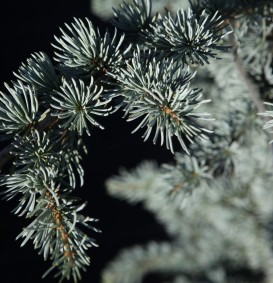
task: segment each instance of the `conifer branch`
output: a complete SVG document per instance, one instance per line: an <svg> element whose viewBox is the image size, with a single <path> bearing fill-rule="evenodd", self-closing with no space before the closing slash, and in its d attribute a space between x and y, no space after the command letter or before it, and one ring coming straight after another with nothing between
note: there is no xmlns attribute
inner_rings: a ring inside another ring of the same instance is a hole
<svg viewBox="0 0 273 283"><path fill-rule="evenodd" d="M246 1L189 1L191 7L152 16L152 0L133 0L131 4L123 3L114 12L114 33L107 31L102 35L89 19L76 19L60 31L61 35L55 37L55 63L43 52L33 54L14 74L18 80L5 85L8 93L0 93L0 141L11 142L0 151L0 186L5 187L1 193L6 200L19 197L13 213L33 220L19 235L24 246L30 239L45 259L51 259L52 265L44 276L56 268L61 283L64 279L72 279L77 283L90 261L86 250L97 244L80 226L99 233L89 222L97 221L80 213L86 204L74 196L75 188L84 184L84 171L82 165L82 153L86 152L82 135L90 135L94 127L105 129L99 118L111 115L115 110L122 110L127 121L138 121L134 132L144 129L143 138L166 146L174 155L175 162L158 166L153 163L146 163L129 172L125 171L107 181L108 193L131 202L142 202L165 227L170 237L169 243L147 245L146 249L138 247L123 253L103 274L104 283L126 283L139 282L147 272L169 272L171 282L228 282L229 270L238 268L237 262L243 263L247 268L261 271L267 283L271 282L272 248L270 243L272 218L272 168L261 120L256 119L255 107L267 120L273 117L272 111L266 111L262 100L267 99L267 104L272 106L273 93L272 52L268 39L272 32L273 5L270 0ZM234 54L223 53L223 63L218 52L230 52L226 38L228 34ZM227 27L227 23L235 23L233 34ZM263 128L272 128L273 120L268 120ZM218 277L211 273L216 269L224 276ZM209 119L211 112L216 119Z"/></svg>

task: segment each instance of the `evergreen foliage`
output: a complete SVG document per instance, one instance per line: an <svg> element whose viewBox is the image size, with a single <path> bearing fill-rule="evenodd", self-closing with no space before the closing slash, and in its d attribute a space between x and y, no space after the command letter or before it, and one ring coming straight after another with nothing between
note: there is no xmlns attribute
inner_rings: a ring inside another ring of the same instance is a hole
<svg viewBox="0 0 273 283"><path fill-rule="evenodd" d="M75 188L83 185L84 172L81 165L82 155L86 152L82 135L91 135L94 126L103 129L102 116L107 116L121 109L128 121L139 122L133 133L145 127L144 141L152 139L155 144L158 140L175 154L174 163L161 165L145 162L132 172L124 171L118 176L110 178L107 182L108 193L131 202L142 202L165 227L170 236L170 242L148 243L146 247L138 246L124 251L105 270L102 277L104 283L138 283L149 273L161 273L165 281L179 283L190 282L272 282L272 151L268 144L271 139L269 132L262 130L273 127L272 110L267 110L265 105L272 106L273 86L272 40L273 32L273 5L270 0L252 1L189 1L189 8L153 15L152 0L134 0L114 9L113 24L116 28L113 34L108 31L102 36L89 19L75 19L54 38L55 57L52 61L45 53L34 53L15 73L17 80L5 85L7 91L0 94L0 139L10 142L0 153L1 183L3 199L18 198L18 203L13 212L32 221L17 237L23 239L22 246L31 240L44 258L52 260L52 266L44 276L54 269L61 282L65 279L81 280L81 273L89 264L88 248L97 245L92 232L100 232L92 224L97 220L81 214L86 203L75 197ZM240 275L247 272L246 281Z"/></svg>

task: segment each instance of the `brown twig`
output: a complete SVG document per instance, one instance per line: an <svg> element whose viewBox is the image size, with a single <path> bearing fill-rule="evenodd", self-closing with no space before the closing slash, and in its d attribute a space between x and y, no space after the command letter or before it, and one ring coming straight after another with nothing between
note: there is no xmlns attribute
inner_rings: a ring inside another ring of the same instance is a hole
<svg viewBox="0 0 273 283"><path fill-rule="evenodd" d="M10 143L9 145L4 148L4 149L0 151L0 173L2 170L3 166L7 163L12 160L13 157L11 153L10 152L12 148L12 146Z"/></svg>
<svg viewBox="0 0 273 283"><path fill-rule="evenodd" d="M52 202L48 205L48 209L52 209L52 213L56 226L57 224L56 229L58 233L59 233L64 246L64 255L67 259L68 262L70 266L73 266L75 262L74 261L75 252L71 246L70 243L70 237L64 225L63 220L63 216L50 192L46 192L46 195L48 199Z"/></svg>

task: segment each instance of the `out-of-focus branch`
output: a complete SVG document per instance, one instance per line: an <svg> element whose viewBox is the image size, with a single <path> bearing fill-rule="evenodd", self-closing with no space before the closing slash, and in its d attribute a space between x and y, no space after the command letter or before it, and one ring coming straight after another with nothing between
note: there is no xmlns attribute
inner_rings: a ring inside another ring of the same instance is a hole
<svg viewBox="0 0 273 283"><path fill-rule="evenodd" d="M260 93L258 87L249 77L243 63L242 59L238 56L237 52L238 46L236 38L234 32L229 35L230 37L230 41L233 47L234 62L237 69L239 73L241 78L244 82L248 90L248 92L252 100L256 107L259 112L265 112L265 108L263 103L260 97Z"/></svg>

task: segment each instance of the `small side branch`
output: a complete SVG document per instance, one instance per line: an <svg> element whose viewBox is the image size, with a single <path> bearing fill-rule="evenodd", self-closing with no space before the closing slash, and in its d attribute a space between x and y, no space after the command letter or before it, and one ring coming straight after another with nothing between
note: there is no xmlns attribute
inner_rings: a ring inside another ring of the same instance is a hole
<svg viewBox="0 0 273 283"><path fill-rule="evenodd" d="M13 155L10 152L12 148L12 145L10 144L0 151L0 173L5 165L13 159ZM58 121L58 119L59 118L49 115L42 121L36 126L37 130L42 131L46 130L50 128L55 125Z"/></svg>

